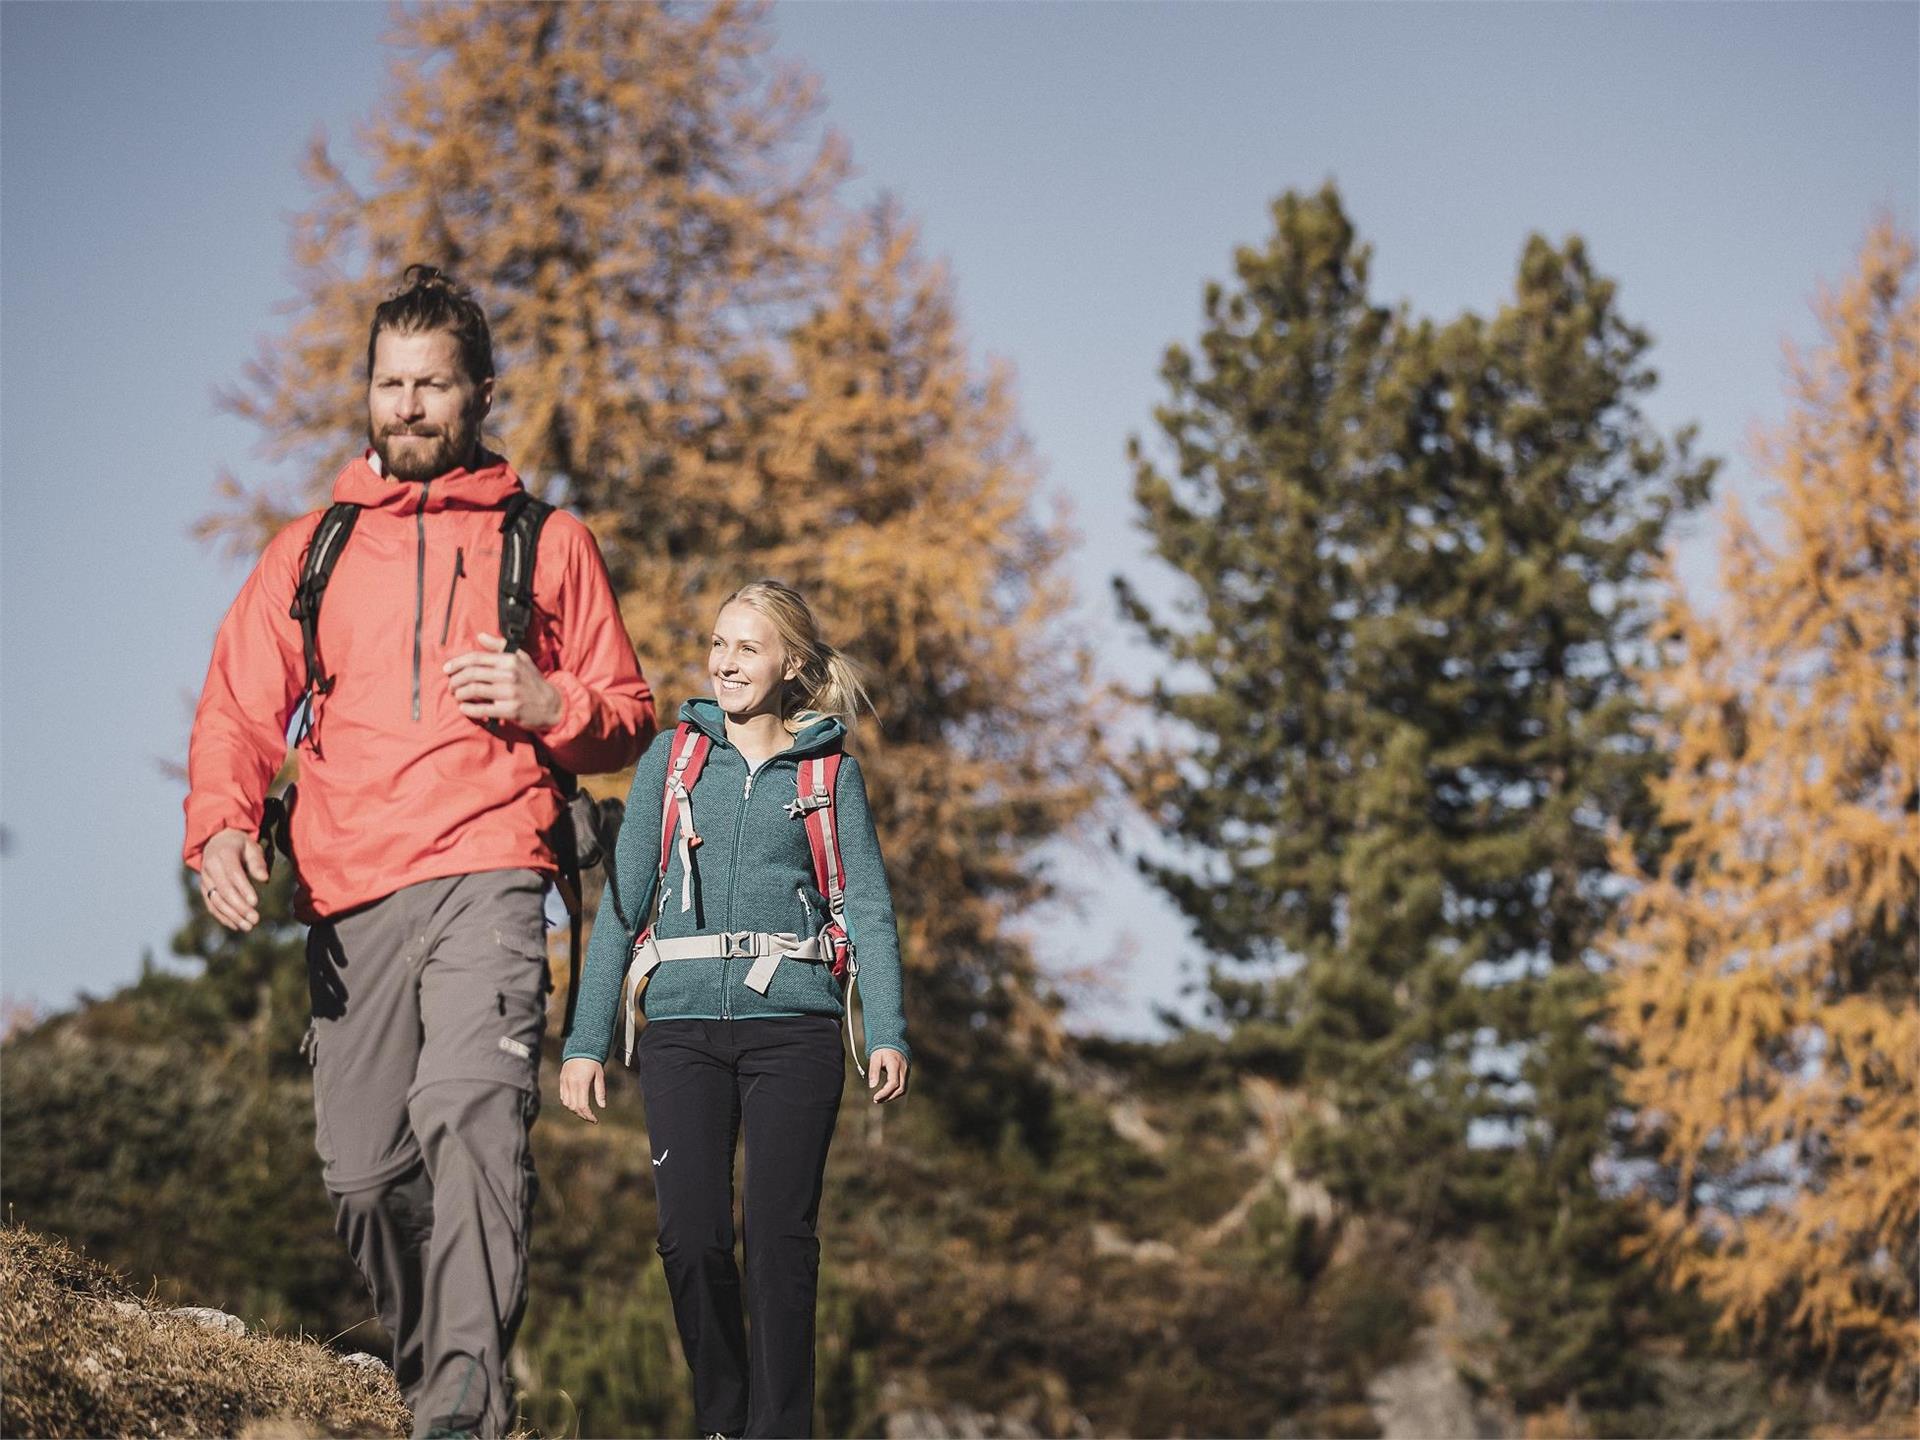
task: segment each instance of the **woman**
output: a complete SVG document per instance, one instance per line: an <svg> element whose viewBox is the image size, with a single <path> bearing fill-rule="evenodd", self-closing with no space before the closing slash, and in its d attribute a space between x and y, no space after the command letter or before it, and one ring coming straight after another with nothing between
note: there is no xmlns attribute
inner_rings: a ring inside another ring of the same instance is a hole
<svg viewBox="0 0 1920 1440"><path fill-rule="evenodd" d="M660 735L637 767L617 848L616 879L601 904L561 1071L561 1103L588 1122L606 1101L604 1062L625 994L629 1049L636 1049L659 1208L659 1248L693 1381L696 1429L711 1436L810 1436L812 1428L818 1201L845 1076L839 1028L849 1002L835 974L849 941L862 1002L875 1104L904 1095L908 1077L898 946L890 894L857 760L840 749L864 694L854 667L825 641L805 600L783 583L761 580L739 589L720 606L707 663L714 699L688 701L675 731ZM748 1159L744 1201L747 1298L754 1317L749 1351L733 1252L732 1155L742 1125ZM648 1022L632 1046L632 1006L640 1004Z"/></svg>

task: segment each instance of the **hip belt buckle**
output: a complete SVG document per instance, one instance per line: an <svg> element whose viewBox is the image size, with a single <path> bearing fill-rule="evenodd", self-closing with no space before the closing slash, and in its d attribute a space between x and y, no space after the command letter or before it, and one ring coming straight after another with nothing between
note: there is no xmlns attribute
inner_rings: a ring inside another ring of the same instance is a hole
<svg viewBox="0 0 1920 1440"><path fill-rule="evenodd" d="M754 958L757 953L757 932L722 932L720 938L723 948L723 958Z"/></svg>

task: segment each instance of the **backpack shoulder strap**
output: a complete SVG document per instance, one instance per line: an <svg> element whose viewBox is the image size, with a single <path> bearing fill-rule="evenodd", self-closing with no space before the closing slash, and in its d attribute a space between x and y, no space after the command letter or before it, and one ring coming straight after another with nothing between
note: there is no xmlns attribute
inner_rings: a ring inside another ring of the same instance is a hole
<svg viewBox="0 0 1920 1440"><path fill-rule="evenodd" d="M321 602L334 569L362 509L351 501L336 501L326 510L303 554L300 575L288 615L300 623L309 703L313 693L329 694L337 678L325 674L317 646L317 623Z"/></svg>
<svg viewBox="0 0 1920 1440"><path fill-rule="evenodd" d="M533 615L533 580L540 533L555 507L523 490L515 493L506 503L501 522L502 546L498 590L498 612L500 631L509 652L523 648Z"/></svg>
<svg viewBox="0 0 1920 1440"><path fill-rule="evenodd" d="M843 755L839 749L802 760L798 768L796 800L790 805L790 812L803 817L813 860L817 886L827 902L829 917L819 936L823 949L821 958L836 979L848 977L848 991L843 1001L847 1041L856 1069L864 1080L867 1072L854 1037L853 1016L858 965L847 923L845 904L845 874L835 815L835 792Z"/></svg>
<svg viewBox="0 0 1920 1440"><path fill-rule="evenodd" d="M813 861L817 886L828 905L827 937L831 948L830 967L836 978L845 972L852 956L846 924L844 867L835 820L834 795L843 754L837 750L799 761L796 798L791 811L803 817Z"/></svg>
<svg viewBox="0 0 1920 1440"><path fill-rule="evenodd" d="M681 910L692 909L693 868L691 851L702 842L694 829L690 793L703 768L711 747L710 737L689 722L681 721L676 727L670 752L670 762L663 795L659 872L659 910L665 910L665 879L677 839L683 875Z"/></svg>

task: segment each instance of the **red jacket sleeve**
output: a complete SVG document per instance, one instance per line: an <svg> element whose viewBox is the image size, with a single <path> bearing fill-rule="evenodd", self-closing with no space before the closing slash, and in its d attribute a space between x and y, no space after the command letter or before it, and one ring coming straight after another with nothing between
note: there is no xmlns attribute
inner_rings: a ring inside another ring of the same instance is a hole
<svg viewBox="0 0 1920 1440"><path fill-rule="evenodd" d="M189 747L184 860L197 870L205 843L225 828L256 831L267 791L286 754L286 727L304 689L305 669L299 626L288 614L302 553L320 518L317 513L285 527L268 546L220 624L195 717Z"/></svg>
<svg viewBox="0 0 1920 1440"><path fill-rule="evenodd" d="M541 564L535 566L536 585L543 593L542 574L556 575L554 591L536 598L553 618L560 665L545 676L561 692L564 707L561 720L539 737L556 762L578 775L621 771L634 762L655 734L655 705L621 618L607 571L590 531L565 512L554 514L543 531ZM556 555L548 557L545 547L556 540Z"/></svg>

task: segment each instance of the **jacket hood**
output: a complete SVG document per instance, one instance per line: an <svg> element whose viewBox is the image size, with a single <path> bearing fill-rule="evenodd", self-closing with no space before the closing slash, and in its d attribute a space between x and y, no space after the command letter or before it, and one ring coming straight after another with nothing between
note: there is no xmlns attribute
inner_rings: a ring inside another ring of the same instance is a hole
<svg viewBox="0 0 1920 1440"><path fill-rule="evenodd" d="M795 759L839 748L847 733L845 725L837 717L819 716L795 735L789 749L778 753ZM685 701L680 708L679 719L693 725L716 742L727 744L724 713L716 700L696 697Z"/></svg>
<svg viewBox="0 0 1920 1440"><path fill-rule="evenodd" d="M482 450L477 469L455 468L425 483L425 507L426 511L497 509L523 487L518 476L501 456ZM332 499L409 516L421 510L422 486L417 482L399 482L383 474L377 454L370 448L342 469L335 482Z"/></svg>

